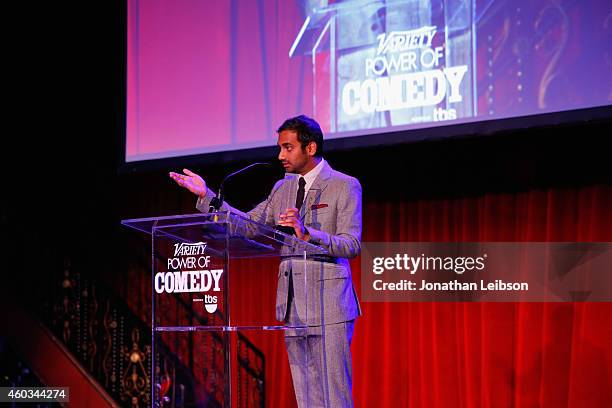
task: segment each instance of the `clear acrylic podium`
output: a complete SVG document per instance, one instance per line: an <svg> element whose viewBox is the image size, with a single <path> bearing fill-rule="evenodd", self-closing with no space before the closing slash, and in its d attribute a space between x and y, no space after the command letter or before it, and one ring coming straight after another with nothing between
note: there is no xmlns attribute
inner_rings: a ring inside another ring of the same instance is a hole
<svg viewBox="0 0 612 408"><path fill-rule="evenodd" d="M253 378L250 382L238 373L236 366L240 361L256 365L246 369L246 373L265 370L257 365L257 353L251 353L251 357L240 356L236 348L256 350L248 338L249 332L255 335L274 332L282 334L285 330L306 335L306 326L290 326L271 319L233 321L230 309L230 298L236 279L230 280L230 272L237 273L239 268L231 269L242 260L262 260L277 272L280 258L295 258L298 262L293 266L294 274L307 279L306 261L309 257L328 254L326 250L234 213L219 212L124 220L123 225L151 235L152 260L151 349L151 407L182 406L212 407L249 406L263 406L265 398L259 395L256 403L245 401L249 398L236 393L240 386L242 395L253 384L263 390L263 381ZM296 264L304 267L303 273L295 274ZM273 310L274 298L263 300ZM249 285L240 285L240 295L244 294ZM268 283L275 288L275 281Z"/></svg>

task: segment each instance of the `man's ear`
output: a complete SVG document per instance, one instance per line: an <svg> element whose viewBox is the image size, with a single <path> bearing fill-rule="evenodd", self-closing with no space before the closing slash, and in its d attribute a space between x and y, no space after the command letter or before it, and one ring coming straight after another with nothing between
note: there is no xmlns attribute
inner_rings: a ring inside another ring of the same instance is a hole
<svg viewBox="0 0 612 408"><path fill-rule="evenodd" d="M308 153L310 156L314 156L316 154L317 146L316 142L312 141L308 144L307 148Z"/></svg>

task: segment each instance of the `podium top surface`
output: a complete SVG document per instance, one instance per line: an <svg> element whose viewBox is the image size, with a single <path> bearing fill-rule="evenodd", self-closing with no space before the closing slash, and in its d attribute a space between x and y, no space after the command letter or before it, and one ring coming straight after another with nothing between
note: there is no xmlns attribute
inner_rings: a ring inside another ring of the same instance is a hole
<svg viewBox="0 0 612 408"><path fill-rule="evenodd" d="M155 239L169 239L177 242L192 243L206 243L209 252L221 254L227 250L232 258L246 258L272 256L313 255L328 255L328 250L306 242L277 230L267 225L256 222L250 219L227 211L215 213L202 213L157 217L121 220L121 224L128 227L145 233L154 235Z"/></svg>

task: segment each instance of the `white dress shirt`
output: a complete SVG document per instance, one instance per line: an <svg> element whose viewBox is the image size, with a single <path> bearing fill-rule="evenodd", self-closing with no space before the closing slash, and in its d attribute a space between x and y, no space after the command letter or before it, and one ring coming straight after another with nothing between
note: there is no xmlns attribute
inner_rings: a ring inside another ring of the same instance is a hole
<svg viewBox="0 0 612 408"><path fill-rule="evenodd" d="M298 175L298 177L302 177L305 179L306 185L305 183L305 188L304 199L306 198L309 190L317 176L319 175L324 165L325 161L322 157L320 162L312 169L306 174L304 176Z"/></svg>

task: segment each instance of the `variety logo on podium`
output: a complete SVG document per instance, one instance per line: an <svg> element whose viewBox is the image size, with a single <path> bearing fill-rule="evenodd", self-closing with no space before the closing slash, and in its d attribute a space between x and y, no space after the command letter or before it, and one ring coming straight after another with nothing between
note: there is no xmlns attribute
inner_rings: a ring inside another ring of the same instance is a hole
<svg viewBox="0 0 612 408"><path fill-rule="evenodd" d="M174 256L167 259L167 272L157 272L155 276L154 283L156 293L183 293L188 292L205 293L210 291L215 292L221 292L220 281L223 274L223 269L211 269L211 259L210 255L205 255L207 244L203 242L195 243L174 243ZM204 302L205 309L209 313L213 313L217 310L218 302L218 296L206 293L203 298L194 298L193 302Z"/></svg>

